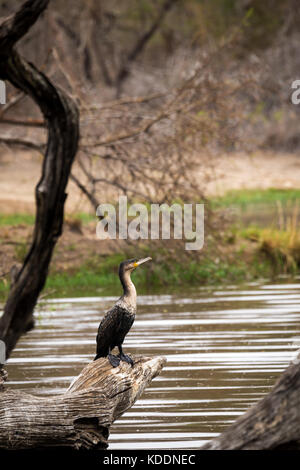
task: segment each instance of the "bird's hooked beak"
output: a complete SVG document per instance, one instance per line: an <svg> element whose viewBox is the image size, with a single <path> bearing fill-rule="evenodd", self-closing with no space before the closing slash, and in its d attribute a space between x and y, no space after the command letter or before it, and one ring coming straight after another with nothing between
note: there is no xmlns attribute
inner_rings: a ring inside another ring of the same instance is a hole
<svg viewBox="0 0 300 470"><path fill-rule="evenodd" d="M151 257L147 257L142 259L141 259L134 263L134 266L135 268L148 261L152 260L152 258Z"/></svg>

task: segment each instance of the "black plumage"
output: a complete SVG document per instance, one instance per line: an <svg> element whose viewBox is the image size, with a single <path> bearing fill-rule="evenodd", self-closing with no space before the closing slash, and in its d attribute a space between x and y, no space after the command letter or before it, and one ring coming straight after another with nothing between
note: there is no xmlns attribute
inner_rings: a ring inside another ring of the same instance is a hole
<svg viewBox="0 0 300 470"><path fill-rule="evenodd" d="M133 367L133 362L131 358L123 353L122 345L127 334L131 328L135 318L136 308L136 289L130 277L131 272L138 266L152 258L145 258L141 260L136 259L124 261L119 267L119 276L124 292L115 305L106 313L99 326L97 337L97 346L95 360L101 357L108 357L111 364L114 367L118 366L121 360L130 363ZM119 350L119 356L112 355L111 352L116 346Z"/></svg>
<svg viewBox="0 0 300 470"><path fill-rule="evenodd" d="M97 337L97 347L95 359L108 356L110 352L113 348L122 346L123 342L133 323L136 315L131 313L128 310L118 305L116 305L106 313L99 326Z"/></svg>

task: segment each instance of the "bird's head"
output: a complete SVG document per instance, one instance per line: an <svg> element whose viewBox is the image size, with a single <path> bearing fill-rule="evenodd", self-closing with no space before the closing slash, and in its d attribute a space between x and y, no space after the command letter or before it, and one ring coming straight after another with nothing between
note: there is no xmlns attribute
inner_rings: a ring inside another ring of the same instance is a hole
<svg viewBox="0 0 300 470"><path fill-rule="evenodd" d="M130 259L122 262L119 267L119 273L122 274L126 272L127 271L131 272L134 270L139 266L153 259L150 257L145 257L147 258L137 259Z"/></svg>

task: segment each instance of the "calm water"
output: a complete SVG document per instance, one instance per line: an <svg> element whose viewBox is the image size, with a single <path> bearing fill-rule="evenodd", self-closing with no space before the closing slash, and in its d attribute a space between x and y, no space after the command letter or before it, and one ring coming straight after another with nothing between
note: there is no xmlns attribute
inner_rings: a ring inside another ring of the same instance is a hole
<svg viewBox="0 0 300 470"><path fill-rule="evenodd" d="M213 290L199 289L186 295L181 293L169 295L139 296L138 313L133 327L125 341L124 351L152 356L159 355L166 356L168 361L160 376L156 378L137 403L111 427L110 449L134 449L138 448L155 449L195 449L222 431L250 406L267 393L282 370L286 368L300 346L300 284L252 284L240 290L234 287ZM96 331L102 314L115 301L113 297L55 299L40 305L36 312L37 327L20 341L7 366L11 386L37 394L55 394L64 392L70 382L94 356Z"/></svg>

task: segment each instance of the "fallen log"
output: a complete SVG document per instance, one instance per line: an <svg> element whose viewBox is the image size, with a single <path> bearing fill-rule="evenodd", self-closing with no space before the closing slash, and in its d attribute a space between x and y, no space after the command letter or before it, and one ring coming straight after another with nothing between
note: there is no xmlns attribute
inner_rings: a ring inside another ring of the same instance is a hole
<svg viewBox="0 0 300 470"><path fill-rule="evenodd" d="M2 384L6 378L4 370L0 376L0 449L13 450L57 448L88 450L104 449L108 447L109 430L112 423L131 407L150 383L160 372L166 361L163 357L150 358L138 356L133 358L135 362L134 367L122 361L118 368L112 368L107 358L101 358L88 364L73 382L65 393L57 396L43 397L35 396L19 391L6 389Z"/></svg>

